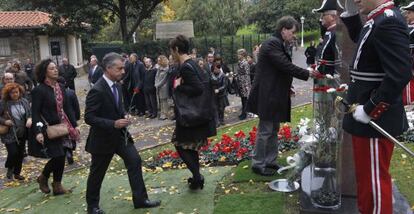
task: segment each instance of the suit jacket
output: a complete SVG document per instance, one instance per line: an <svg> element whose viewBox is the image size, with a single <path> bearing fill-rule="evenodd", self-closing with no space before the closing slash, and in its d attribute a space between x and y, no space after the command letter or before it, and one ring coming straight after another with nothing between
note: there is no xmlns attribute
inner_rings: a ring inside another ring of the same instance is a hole
<svg viewBox="0 0 414 214"><path fill-rule="evenodd" d="M103 73L103 68L98 65L93 74L92 75L93 68L90 69L88 73L88 79L90 83L94 84L102 77Z"/></svg>
<svg viewBox="0 0 414 214"><path fill-rule="evenodd" d="M352 78L347 95L347 101L351 104L357 103L364 106L364 111L373 118L375 122L393 136L398 136L408 127L405 112L402 101L402 91L409 81L411 77L411 60L409 48L409 39L407 26L404 19L397 8L392 7L381 12L368 17L368 21L363 26L359 15L343 18L343 22L347 26L351 39L357 43L357 49L351 67L350 73ZM356 136L369 137L383 137L382 135L367 124L363 124L354 120L351 113L344 116L343 126L346 131Z"/></svg>
<svg viewBox="0 0 414 214"><path fill-rule="evenodd" d="M256 74L251 91L249 95L248 104L248 111L259 115L260 120L285 122L286 121L290 121L290 112L291 108L290 91L293 77L304 80L309 79L309 72L305 69L299 67L293 64L290 56L285 46L280 34L275 37L272 37L263 43L260 49L256 66Z"/></svg>
<svg viewBox="0 0 414 214"><path fill-rule="evenodd" d="M124 118L125 112L122 97L122 89L118 84L117 86L119 101L117 104L111 90L111 89L104 78L100 78L88 93L86 98L85 117L85 122L91 126L90 129L86 144L86 151L93 154L113 154L121 143L125 143L124 138L125 129L117 129L113 126L116 120Z"/></svg>
<svg viewBox="0 0 414 214"><path fill-rule="evenodd" d="M66 83L66 86L72 89L74 89L74 84L75 86L74 79L76 78L77 74L77 72L74 66L70 64L66 65L62 64L64 65L60 65L58 71L59 69L59 76L61 76L65 79Z"/></svg>

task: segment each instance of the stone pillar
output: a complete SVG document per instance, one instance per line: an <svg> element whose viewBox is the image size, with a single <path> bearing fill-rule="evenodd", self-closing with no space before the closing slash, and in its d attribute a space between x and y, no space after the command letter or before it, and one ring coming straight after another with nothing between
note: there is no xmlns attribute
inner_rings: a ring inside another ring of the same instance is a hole
<svg viewBox="0 0 414 214"><path fill-rule="evenodd" d="M77 42L76 40L77 46L77 57L78 65L82 65L83 61L83 56L82 47L81 38L77 38Z"/></svg>
<svg viewBox="0 0 414 214"><path fill-rule="evenodd" d="M344 134L341 152L342 152L342 192L343 196L348 197L346 196L356 197L355 167L353 157L352 141L351 137L348 133L344 132ZM342 60L342 64L340 67L339 71L341 75L341 82L349 84L350 82L349 67L355 53L356 44L350 40L346 26L339 19L337 23L336 38L337 44L341 50Z"/></svg>
<svg viewBox="0 0 414 214"><path fill-rule="evenodd" d="M76 37L72 35L68 35L67 38L68 55L67 57L69 61L69 63L75 66L78 65L77 50Z"/></svg>
<svg viewBox="0 0 414 214"><path fill-rule="evenodd" d="M49 44L49 37L46 35L41 35L43 36L38 36L39 43L39 47L40 57L41 60L49 58L51 56Z"/></svg>

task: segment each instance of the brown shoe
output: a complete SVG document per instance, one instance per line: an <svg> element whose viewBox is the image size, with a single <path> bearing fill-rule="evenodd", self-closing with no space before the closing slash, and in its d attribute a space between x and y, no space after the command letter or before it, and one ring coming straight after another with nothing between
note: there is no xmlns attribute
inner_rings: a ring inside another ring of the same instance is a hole
<svg viewBox="0 0 414 214"><path fill-rule="evenodd" d="M41 191L42 192L46 194L50 193L51 190L50 189L48 185L48 179L42 174L37 178L37 182L39 183L39 188Z"/></svg>
<svg viewBox="0 0 414 214"><path fill-rule="evenodd" d="M53 193L55 195L61 195L69 193L70 193L73 191L65 189L62 185L61 182L54 182L52 183Z"/></svg>

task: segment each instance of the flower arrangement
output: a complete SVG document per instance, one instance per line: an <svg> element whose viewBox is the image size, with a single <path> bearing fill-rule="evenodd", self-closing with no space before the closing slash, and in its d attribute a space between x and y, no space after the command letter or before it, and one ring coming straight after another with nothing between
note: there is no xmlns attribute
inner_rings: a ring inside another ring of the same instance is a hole
<svg viewBox="0 0 414 214"><path fill-rule="evenodd" d="M207 144L200 149L200 160L203 164L218 165L234 165L244 160L251 159L251 155L254 148L257 134L257 128L253 127L248 134L240 130L233 135L223 134L220 141L214 144L210 139ZM305 122L293 128L288 124L283 124L278 132L279 151L283 152L298 148L299 146L298 141L301 137L300 130L304 128ZM156 167L173 168L177 167L183 163L178 153L171 150L164 150L151 159L153 160L146 164L152 168Z"/></svg>

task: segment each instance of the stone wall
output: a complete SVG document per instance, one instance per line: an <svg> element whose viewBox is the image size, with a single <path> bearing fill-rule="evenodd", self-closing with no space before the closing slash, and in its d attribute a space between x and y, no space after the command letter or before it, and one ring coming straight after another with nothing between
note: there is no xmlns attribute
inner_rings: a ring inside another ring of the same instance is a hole
<svg viewBox="0 0 414 214"><path fill-rule="evenodd" d="M7 63L8 62L16 59L20 61L23 65L27 58L31 58L34 63L38 62L40 59L38 40L34 33L20 33L15 35L2 36L2 38L9 38L9 40L11 55L7 56L0 56L0 73L3 74L5 68Z"/></svg>

